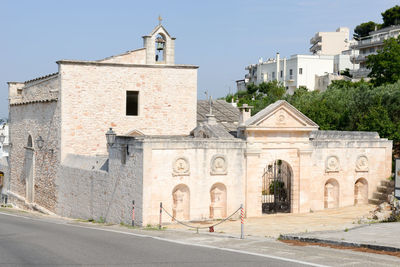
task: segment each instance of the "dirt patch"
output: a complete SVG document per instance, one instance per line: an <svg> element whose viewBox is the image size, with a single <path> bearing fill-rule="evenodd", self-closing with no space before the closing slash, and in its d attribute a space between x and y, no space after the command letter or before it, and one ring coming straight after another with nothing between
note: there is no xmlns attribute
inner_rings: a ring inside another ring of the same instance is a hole
<svg viewBox="0 0 400 267"><path fill-rule="evenodd" d="M280 241L287 244L295 246L316 246L327 247L337 249L343 249L356 251L360 252L373 253L377 254L388 255L398 257L400 258L400 252L395 252L378 250L370 249L371 248L353 247L337 245L322 243L308 242L296 240L278 240Z"/></svg>

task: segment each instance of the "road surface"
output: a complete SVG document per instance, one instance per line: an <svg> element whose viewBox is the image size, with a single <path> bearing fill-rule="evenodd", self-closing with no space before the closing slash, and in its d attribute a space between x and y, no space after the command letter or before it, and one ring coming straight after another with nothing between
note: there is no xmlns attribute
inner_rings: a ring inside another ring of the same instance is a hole
<svg viewBox="0 0 400 267"><path fill-rule="evenodd" d="M57 223L43 219L34 219L10 214L0 213L0 266L75 266L79 265L102 266L214 266L311 266L300 262L277 259L210 248L181 244L153 238L148 236L143 236L120 232L95 229L64 223Z"/></svg>

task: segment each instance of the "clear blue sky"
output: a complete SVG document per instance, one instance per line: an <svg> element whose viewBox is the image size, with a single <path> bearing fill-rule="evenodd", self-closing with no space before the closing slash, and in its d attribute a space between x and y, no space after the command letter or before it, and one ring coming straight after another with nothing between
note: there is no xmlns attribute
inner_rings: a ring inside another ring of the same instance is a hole
<svg viewBox="0 0 400 267"><path fill-rule="evenodd" d="M23 81L58 71L56 61L62 59L94 60L142 47L142 36L151 32L158 22L157 18L159 14L164 18L163 24L172 36L176 36L176 63L199 65L198 88L198 98L204 98L204 91L208 90L214 98L224 96L231 90L235 89L235 81L244 77L246 65L256 63L259 57L273 57L277 51L283 56L289 56L293 54L308 53L310 38L318 31L333 31L340 26L348 26L351 30L360 23L370 20L381 23L381 12L399 3L399 0L250 0L216 0L212 1L168 0L161 1L83 0L48 1L34 0L0 0L0 117L8 117L8 92L7 81Z"/></svg>

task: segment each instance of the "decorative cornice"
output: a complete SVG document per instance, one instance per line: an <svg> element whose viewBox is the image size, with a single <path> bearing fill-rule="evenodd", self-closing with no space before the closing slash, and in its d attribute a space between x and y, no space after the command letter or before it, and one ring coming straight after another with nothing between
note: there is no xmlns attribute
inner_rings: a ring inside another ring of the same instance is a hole
<svg viewBox="0 0 400 267"><path fill-rule="evenodd" d="M87 61L66 60L60 60L56 62L56 63L60 65L62 64L79 65L88 65L101 66L122 67L133 67L154 68L163 68L182 69L195 69L199 68L199 66L191 65L176 65L156 64L135 64L115 63L107 62Z"/></svg>

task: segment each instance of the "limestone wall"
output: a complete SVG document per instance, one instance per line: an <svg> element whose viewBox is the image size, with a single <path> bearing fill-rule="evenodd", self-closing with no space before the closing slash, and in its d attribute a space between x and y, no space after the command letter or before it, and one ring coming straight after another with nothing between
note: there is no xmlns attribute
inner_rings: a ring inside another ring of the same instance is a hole
<svg viewBox="0 0 400 267"><path fill-rule="evenodd" d="M247 137L246 161L247 169L246 211L248 216L258 216L262 214L261 207L262 177L268 164L276 160L282 160L289 164L292 172L291 183L291 212L308 212L328 208L350 206L355 204L356 192L356 182L361 180L366 186L367 196L363 197L365 202L372 198L380 181L387 179L391 174L391 168L392 142L382 138L376 133L350 132L322 131L316 131L311 133L292 133L272 132L268 134L255 133ZM325 188L327 184L334 184L337 191L328 196ZM329 205L325 205L327 198L334 198Z"/></svg>
<svg viewBox="0 0 400 267"><path fill-rule="evenodd" d="M116 63L135 64L146 64L146 49L142 48L143 49L138 49L133 51L129 51L123 54L110 57L104 59L99 61L99 62L110 63Z"/></svg>
<svg viewBox="0 0 400 267"><path fill-rule="evenodd" d="M219 140L196 139L192 140L144 140L144 149L143 204L143 224L156 224L159 219L159 205L161 201L164 207L171 215L175 215L179 220L202 220L210 218L212 199L211 191L214 185L218 185L225 190L227 204L226 209L220 213L216 210L213 218L220 218L231 214L244 202L245 178L244 160L243 156L244 150L244 143L240 140L225 141ZM181 204L174 202L174 193L181 189L182 197L182 209L188 208L189 214L185 215L179 214L178 208ZM163 222L171 223L171 218L164 213ZM218 164L214 161L217 157L221 157ZM216 169L215 164L219 165L221 169Z"/></svg>
<svg viewBox="0 0 400 267"><path fill-rule="evenodd" d="M68 155L65 161L66 165L62 165L59 170L57 182L58 196L57 213L63 216L75 218L101 220L108 222L130 224L132 216L132 200L136 200L136 223L140 225L142 221L141 210L141 192L142 188L141 173L143 163L140 150L137 150L134 156L129 159L126 165L121 165L119 150L112 154L110 162L98 157L84 157L76 155ZM104 170L109 169L109 172Z"/></svg>
<svg viewBox="0 0 400 267"><path fill-rule="evenodd" d="M67 153L87 155L106 154L105 134L109 127L113 127L117 134L122 135L136 129L147 135L187 135L196 125L197 77L197 68L192 66L158 66L86 63L76 63L61 61L59 65L62 88L61 92L62 104L62 144L63 158ZM139 116L126 116L126 90L139 91Z"/></svg>
<svg viewBox="0 0 400 267"><path fill-rule="evenodd" d="M317 210L324 209L324 187L328 180L332 180L337 181L339 188L338 202L339 207L354 205L356 181L361 178L366 179L368 186L368 198L371 199L378 186L382 180L386 180L391 174L391 169L392 141L378 140L373 141L369 140L364 141L360 140L327 140L325 141L319 140L312 143L315 149L310 158L312 162L312 170L310 173L312 178L301 182L307 190L302 191L300 200L302 209L301 211L306 212L310 210ZM331 158L336 158L337 161L329 166ZM360 162L362 158L366 159L364 163Z"/></svg>
<svg viewBox="0 0 400 267"><path fill-rule="evenodd" d="M56 100L51 102L12 105L9 107L10 121L10 141L12 145L10 149L10 159L9 163L11 171L10 191L17 194L23 198L27 198L27 158L29 153L32 157L33 178L32 190L33 192L33 202L53 212L57 203L56 194L55 179L59 163L60 149L60 105ZM36 139L41 135L45 143L41 151L37 148ZM27 149L29 134L32 139L32 149Z"/></svg>
<svg viewBox="0 0 400 267"><path fill-rule="evenodd" d="M38 102L46 102L50 101L57 100L58 96L59 83L58 74L52 74L50 75L23 83L9 83L9 91L10 105L19 104L25 103L23 104Z"/></svg>

